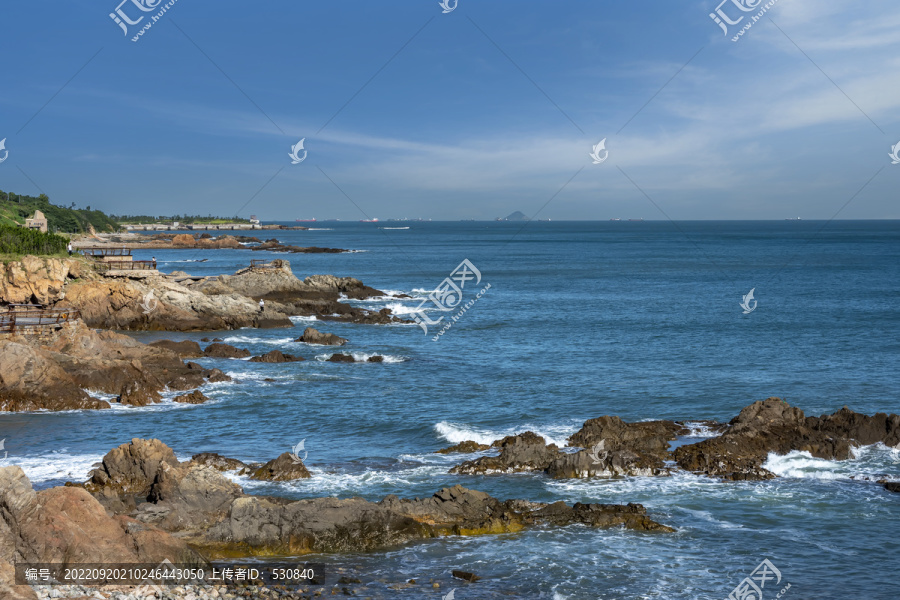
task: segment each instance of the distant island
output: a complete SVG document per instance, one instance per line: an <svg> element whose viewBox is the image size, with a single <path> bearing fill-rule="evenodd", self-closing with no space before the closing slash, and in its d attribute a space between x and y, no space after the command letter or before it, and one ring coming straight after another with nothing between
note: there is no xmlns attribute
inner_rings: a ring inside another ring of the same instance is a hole
<svg viewBox="0 0 900 600"><path fill-rule="evenodd" d="M531 219L520 211L516 211L504 218L497 218L496 221L527 221Z"/></svg>

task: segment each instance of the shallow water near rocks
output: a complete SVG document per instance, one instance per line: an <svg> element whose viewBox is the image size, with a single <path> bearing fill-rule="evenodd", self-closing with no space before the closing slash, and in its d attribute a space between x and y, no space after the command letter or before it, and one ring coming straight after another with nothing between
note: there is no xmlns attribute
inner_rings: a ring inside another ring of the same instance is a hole
<svg viewBox="0 0 900 600"><path fill-rule="evenodd" d="M9 453L3 464L20 464L38 488L83 479L108 450L135 437L160 438L183 460L198 452L215 452L246 461L265 461L304 441L312 480L273 484L235 478L248 493L304 496L423 497L456 482L504 498L574 502L643 503L653 518L679 530L667 536L580 527L542 528L512 535L441 539L384 552L307 558L334 570L345 569L386 597L440 597L455 588L455 598L722 599L766 557L792 586L783 598L896 598L884 579L895 571L900 542L900 497L863 478L900 480L900 451L880 446L860 449L852 459L837 464L798 454L771 458L767 466L782 477L766 482L721 482L684 473L658 478L551 480L542 475L450 476L449 468L473 455L436 455L433 451L467 439L484 442L531 429L560 445L588 419L610 413L626 419L729 420L752 401L778 395L812 415L834 412L845 405L861 413L900 412L900 224L891 222L706 222L670 223L402 223L410 229L384 230L370 224L332 223L318 231L273 232L283 243L367 250L350 254L276 254L243 250L154 250L163 271L184 270L197 275L230 273L258 258L286 258L298 277L322 273L356 277L395 296L405 292L416 300L388 298L352 303L369 308L414 308L466 257L482 272L481 284L464 288L465 302L489 282L492 287L435 343L415 325L367 326L294 318L294 329L134 334L138 340L219 338L259 355L276 348L308 359L300 363L260 364L228 359L197 359L231 374L236 381L205 386L208 404L184 406L169 401L139 409L0 415L0 437ZM337 349L292 342L309 325L351 340ZM336 352L386 356L385 363L334 364L315 359ZM744 316L738 303L754 287L758 309ZM474 584L451 579L451 569L475 572L483 579ZM405 591L388 587L412 578L422 583Z"/></svg>

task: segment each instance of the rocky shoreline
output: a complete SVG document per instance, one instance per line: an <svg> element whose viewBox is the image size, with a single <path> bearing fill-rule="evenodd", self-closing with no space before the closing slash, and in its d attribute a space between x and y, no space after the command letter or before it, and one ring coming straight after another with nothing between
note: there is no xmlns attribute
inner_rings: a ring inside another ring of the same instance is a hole
<svg viewBox="0 0 900 600"><path fill-rule="evenodd" d="M667 534L676 530L651 518L643 505L541 503L523 499L500 500L460 485L443 488L430 497L405 499L390 495L377 502L356 498L312 498L300 500L246 494L226 473L270 481L304 480L313 477L297 454L287 452L265 463L248 463L208 452L180 462L171 448L158 440L134 439L108 452L85 481L36 492L19 466L0 468L0 588L9 598L88 597L130 600L133 589L126 586L85 587L16 586L11 577L13 563L156 563L166 560L181 565L209 565L211 561L287 557L298 565L302 556L385 550L440 537L514 533L536 527L585 526L599 528L622 528L645 534ZM845 460L852 448L877 443L900 445L900 416L880 413L870 416L843 409L831 415L809 417L780 399L772 398L749 405L728 423L653 421L629 423L608 415L589 420L567 440L573 452L565 452L532 431L506 437L489 445L468 441L437 452L483 454L453 467L450 473L486 475L540 471L553 478L664 476L678 469L731 482L767 480L776 476L762 467L767 456L797 450L831 460ZM205 584L163 588L161 598L308 598L336 594L390 597L385 590L421 586L415 582L379 582L378 590L351 575L330 574L298 586L277 586L258 581L237 586ZM694 432L699 425L710 438L670 450L670 443ZM888 491L900 492L899 483L880 481ZM473 574L453 574L457 577L479 579ZM432 581L429 590L439 589L440 583Z"/></svg>

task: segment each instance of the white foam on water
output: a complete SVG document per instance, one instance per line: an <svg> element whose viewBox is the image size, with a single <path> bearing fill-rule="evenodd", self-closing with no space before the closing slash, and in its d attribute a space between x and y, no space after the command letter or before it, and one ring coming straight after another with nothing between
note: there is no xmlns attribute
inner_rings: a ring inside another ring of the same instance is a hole
<svg viewBox="0 0 900 600"><path fill-rule="evenodd" d="M375 352L371 353L361 352L336 352L335 354L353 355L355 361L364 363L367 362L370 357L377 356L383 356L383 363L395 364L405 362L409 360L408 357L397 355L382 354ZM325 362L333 355L331 354L320 354L315 357L316 361Z"/></svg>
<svg viewBox="0 0 900 600"><path fill-rule="evenodd" d="M803 479L834 480L867 479L871 480L900 478L900 449L891 448L881 443L852 449L850 458L842 461L815 458L809 452L792 451L785 455L770 453L763 467L781 477Z"/></svg>
<svg viewBox="0 0 900 600"><path fill-rule="evenodd" d="M294 491L302 491L313 496L330 496L347 497L357 495L371 487L404 487L418 485L433 478L446 475L446 465L425 465L403 470L368 470L356 473L336 473L323 471L314 466L306 465L312 476L311 478L284 482L272 482L251 480L248 476L239 475L235 472L224 472L225 476L241 486L246 491L275 486Z"/></svg>
<svg viewBox="0 0 900 600"><path fill-rule="evenodd" d="M414 306L409 306L397 301L388 303L383 307L391 309L391 310L394 315L404 315L413 314L420 311ZM443 312L445 311L440 311L435 307L423 307L422 312L429 312L434 311Z"/></svg>
<svg viewBox="0 0 900 600"><path fill-rule="evenodd" d="M721 434L715 431L707 425L699 422L686 421L682 424L689 429L690 432L680 437L689 438L708 438L717 437Z"/></svg>
<svg viewBox="0 0 900 600"><path fill-rule="evenodd" d="M379 227L379 229L386 230L408 230L411 228L409 227Z"/></svg>
<svg viewBox="0 0 900 600"><path fill-rule="evenodd" d="M295 324L299 322L312 322L318 320L316 316L290 316L289 319Z"/></svg>
<svg viewBox="0 0 900 600"><path fill-rule="evenodd" d="M223 338L224 343L249 343L258 344L277 345L281 346L293 342L295 338L282 338L270 339L248 336L235 335L237 336L230 336Z"/></svg>
<svg viewBox="0 0 900 600"><path fill-rule="evenodd" d="M307 231L333 231L333 228L308 228Z"/></svg>
<svg viewBox="0 0 900 600"><path fill-rule="evenodd" d="M440 437L453 444L471 440L481 444L490 444L507 436L520 434L526 431L531 431L543 437L547 442L562 447L566 445L568 435L575 431L569 426L560 425L552 426L533 426L525 425L501 431L485 429L467 425L443 421L434 425L434 430Z"/></svg>
<svg viewBox="0 0 900 600"><path fill-rule="evenodd" d="M63 480L77 482L85 481L94 464L102 461L103 454L72 454L60 451L55 451L44 455L19 457L10 455L7 459L0 461L0 466L20 466L33 484L40 484L51 481Z"/></svg>

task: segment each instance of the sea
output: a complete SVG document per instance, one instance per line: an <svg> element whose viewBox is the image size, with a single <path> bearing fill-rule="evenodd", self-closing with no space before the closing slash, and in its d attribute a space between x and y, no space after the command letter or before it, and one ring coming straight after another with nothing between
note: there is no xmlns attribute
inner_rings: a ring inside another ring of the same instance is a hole
<svg viewBox="0 0 900 600"><path fill-rule="evenodd" d="M434 451L465 440L484 442L530 430L561 446L587 419L614 414L628 421L660 419L728 421L751 402L776 395L811 415L829 414L846 406L863 413L900 411L900 221L627 221L594 222L315 222L308 231L256 231L287 244L350 249L343 254L282 254L241 250L136 250L136 259L157 258L161 271L208 275L231 273L259 258L288 260L299 279L318 273L355 277L385 293L384 297L350 303L377 310L385 307L410 320L422 308L424 323L376 326L293 318L294 328L187 333L145 332L127 334L143 342L216 337L257 354L276 349L306 357L305 363L259 364L237 359L203 359L196 361L226 371L235 381L204 387L210 403L184 406L167 401L144 408L0 415L0 439L5 439L5 465L20 464L38 489L86 479L90 469L111 449L134 438L159 438L183 460L204 451L248 461L266 461L302 444L312 479L283 483L259 483L231 475L248 493L291 497L426 497L456 483L505 499L576 503L642 503L652 518L678 530L670 535L578 526L537 528L516 534L442 538L376 552L306 557L328 572L351 572L380 597L480 599L509 598L723 600L769 560L762 599L811 600L857 598L893 600L900 597L894 578L900 565L900 495L887 492L876 480L900 480L900 450L879 445L858 448L848 461L825 461L800 452L770 457L766 467L780 476L765 482L725 482L683 472L656 478L553 480L542 474L456 476L447 470L474 455L441 455ZM338 350L294 342L307 325L351 340ZM384 363L335 364L323 361L334 351L387 357ZM452 578L453 569L480 575L476 584ZM698 424L683 444L712 435ZM392 589L412 578L420 585Z"/></svg>

